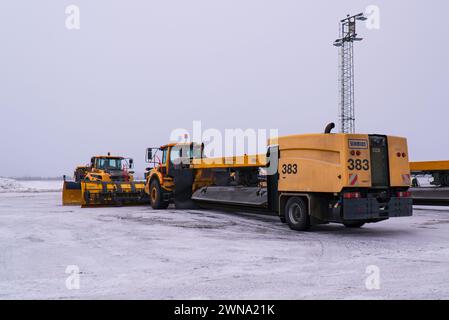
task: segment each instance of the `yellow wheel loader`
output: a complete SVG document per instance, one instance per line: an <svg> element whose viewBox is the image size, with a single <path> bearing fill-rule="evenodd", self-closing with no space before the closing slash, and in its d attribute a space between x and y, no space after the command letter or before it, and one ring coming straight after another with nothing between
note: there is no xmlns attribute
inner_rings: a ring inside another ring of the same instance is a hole
<svg viewBox="0 0 449 320"><path fill-rule="evenodd" d="M150 196L151 205L157 209L166 208L172 201L177 206L189 202L199 206L224 208L233 207L274 212L294 230L307 230L311 225L324 224L331 222L340 223L350 228L357 228L367 223L379 222L394 217L412 216L412 199L409 190L411 182L406 138L373 134L331 134L332 124L326 127L325 133L284 136L269 140L267 154L250 156L215 158L205 158L202 154L203 147L194 144L184 145L168 144L157 149L161 156L154 161L153 148L147 149L147 160L153 163L153 167L147 169L145 190Z"/></svg>
<svg viewBox="0 0 449 320"><path fill-rule="evenodd" d="M179 167L187 168L190 166L192 159L201 159L203 146L191 143L171 143L159 147L147 149L146 161L152 165L147 168L145 175L146 182L145 191L148 194L151 206L155 209L164 209L168 207L170 203L175 203L177 208L186 208L194 206L191 200L192 190L196 187L192 187L193 179L191 170L180 170ZM197 184L200 179L197 176Z"/></svg>
<svg viewBox="0 0 449 320"><path fill-rule="evenodd" d="M74 181L67 181L64 175L63 198L63 205L80 205L84 207L92 206L121 205L135 205L148 203L148 197L144 191L145 183L142 181L135 181L133 176L134 172L129 169L133 169L133 159L116 156L111 156L108 152L107 156L93 156L89 165L76 167L74 174Z"/></svg>

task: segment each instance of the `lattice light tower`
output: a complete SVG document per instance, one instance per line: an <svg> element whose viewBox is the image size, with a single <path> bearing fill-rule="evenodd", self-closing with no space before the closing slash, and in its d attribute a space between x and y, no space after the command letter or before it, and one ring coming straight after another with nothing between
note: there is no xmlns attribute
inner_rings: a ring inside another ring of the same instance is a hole
<svg viewBox="0 0 449 320"><path fill-rule="evenodd" d="M340 126L340 132L345 133L355 133L355 116L354 85L354 52L353 45L354 41L360 41L363 39L357 37L356 28L356 21L363 21L367 19L362 12L353 16L348 15L340 21L340 38L334 41L334 46L339 47L339 73L340 95L340 110L339 114Z"/></svg>

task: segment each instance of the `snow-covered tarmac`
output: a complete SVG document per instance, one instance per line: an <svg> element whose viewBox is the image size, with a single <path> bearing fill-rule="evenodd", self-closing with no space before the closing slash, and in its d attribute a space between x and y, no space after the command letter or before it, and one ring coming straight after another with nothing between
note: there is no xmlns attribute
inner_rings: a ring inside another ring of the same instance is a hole
<svg viewBox="0 0 449 320"><path fill-rule="evenodd" d="M0 299L98 299L102 298L133 299L335 299L449 299L449 208L415 208L414 217L395 219L367 226L359 230L350 230L335 224L316 227L310 232L293 232L276 217L241 213L230 213L207 210L177 210L155 211L148 206L112 208L96 208L62 207L60 192L40 192L26 187L15 192L0 192ZM80 271L80 288L69 290L66 286L66 267L76 265ZM371 275L365 272L379 270L379 290L368 290L365 281ZM42 190L53 189L47 185Z"/></svg>

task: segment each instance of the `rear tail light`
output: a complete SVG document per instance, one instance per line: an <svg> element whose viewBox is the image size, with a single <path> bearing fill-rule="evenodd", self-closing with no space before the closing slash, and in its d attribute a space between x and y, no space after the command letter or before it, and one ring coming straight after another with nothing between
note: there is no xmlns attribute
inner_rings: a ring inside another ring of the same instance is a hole
<svg viewBox="0 0 449 320"><path fill-rule="evenodd" d="M407 198L411 197L411 192L409 191L405 191L401 192L397 192L397 197L402 198Z"/></svg>
<svg viewBox="0 0 449 320"><path fill-rule="evenodd" d="M344 193L343 196L344 199L356 199L361 198L361 193L359 192L346 192L348 193Z"/></svg>

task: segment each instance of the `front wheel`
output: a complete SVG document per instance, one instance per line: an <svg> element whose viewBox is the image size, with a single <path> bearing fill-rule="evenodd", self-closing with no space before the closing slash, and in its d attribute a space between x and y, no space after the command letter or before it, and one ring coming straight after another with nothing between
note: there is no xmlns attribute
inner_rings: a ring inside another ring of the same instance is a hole
<svg viewBox="0 0 449 320"><path fill-rule="evenodd" d="M307 206L303 199L296 197L291 197L287 202L285 206L285 219L290 228L294 230L300 231L304 231L309 229L310 225L310 221Z"/></svg>
<svg viewBox="0 0 449 320"><path fill-rule="evenodd" d="M150 203L153 209L165 209L169 206L169 202L163 200L163 191L158 180L156 179L151 182L150 187Z"/></svg>

